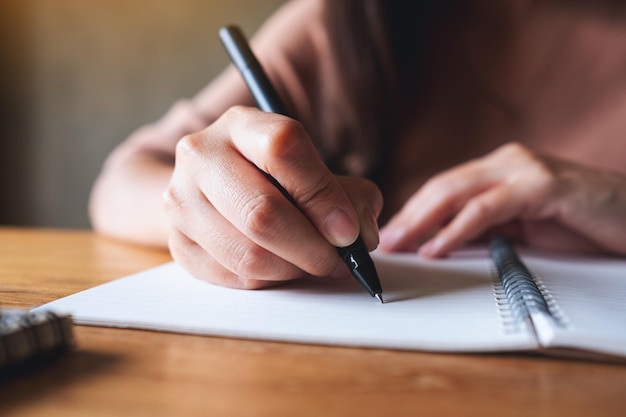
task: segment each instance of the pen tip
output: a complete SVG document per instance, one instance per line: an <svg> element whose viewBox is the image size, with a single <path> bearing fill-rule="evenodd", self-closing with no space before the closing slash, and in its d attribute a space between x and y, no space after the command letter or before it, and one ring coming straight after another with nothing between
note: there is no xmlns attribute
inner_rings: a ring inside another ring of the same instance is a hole
<svg viewBox="0 0 626 417"><path fill-rule="evenodd" d="M375 297L382 303L384 303L384 301L382 297L382 294L381 293L377 293L376 295L375 293Z"/></svg>

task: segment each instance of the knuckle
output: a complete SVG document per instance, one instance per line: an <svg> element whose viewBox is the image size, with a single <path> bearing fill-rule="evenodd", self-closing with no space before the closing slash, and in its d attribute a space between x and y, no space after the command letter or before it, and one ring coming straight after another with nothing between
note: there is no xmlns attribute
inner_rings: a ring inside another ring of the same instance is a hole
<svg viewBox="0 0 626 417"><path fill-rule="evenodd" d="M203 152L203 150L206 146L207 141L204 140L204 135L199 133L195 133L184 136L177 144L175 152L176 160L190 160L197 159L199 155Z"/></svg>
<svg viewBox="0 0 626 417"><path fill-rule="evenodd" d="M266 277L270 274L270 268L269 255L267 251L252 242L249 242L244 244L240 244L238 248L234 249L232 252L231 264L233 265L232 270L237 276L247 279Z"/></svg>
<svg viewBox="0 0 626 417"><path fill-rule="evenodd" d="M181 239L180 235L172 234L169 239L168 244L172 258L190 272L191 275L198 279L227 287L239 289L258 289L265 288L271 284L267 281L248 278L245 274L239 275L228 268L224 267L220 262L207 254L202 260L202 262L197 262L197 253L194 255L193 247L196 243L185 239Z"/></svg>
<svg viewBox="0 0 626 417"><path fill-rule="evenodd" d="M306 136L304 128L300 122L286 117L282 117L274 122L271 131L269 131L265 139L266 149L268 155L273 158L289 159L294 157L294 153L300 148L299 146L302 142L302 138Z"/></svg>
<svg viewBox="0 0 626 417"><path fill-rule="evenodd" d="M216 266L211 270L211 274L205 278L201 277L203 279L209 282L226 287L230 288L239 289L246 289L245 284L246 280L237 276L229 270L220 266Z"/></svg>
<svg viewBox="0 0 626 417"><path fill-rule="evenodd" d="M421 191L420 196L425 198L433 202L438 202L443 201L448 193L450 192L452 184L450 182L447 176L443 173L430 178L424 184ZM415 196L417 199L418 195Z"/></svg>
<svg viewBox="0 0 626 417"><path fill-rule="evenodd" d="M509 161L514 164L519 165L526 166L530 165L538 168L547 169L548 167L540 156L522 144L515 142L504 144L500 150L506 161Z"/></svg>
<svg viewBox="0 0 626 417"><path fill-rule="evenodd" d="M527 159L533 156L532 151L522 144L518 142L508 142L497 149L494 153L497 157L501 155L507 157L519 158L523 158Z"/></svg>
<svg viewBox="0 0 626 417"><path fill-rule="evenodd" d="M241 105L233 105L226 110L216 121L215 124L216 126L227 127L241 122L247 120L249 120L253 111L258 111L258 109L252 109L248 107Z"/></svg>
<svg viewBox="0 0 626 417"><path fill-rule="evenodd" d="M437 193L441 188L446 186L448 182L448 177L445 172L434 175L431 177L424 183L423 187L424 191L431 193Z"/></svg>
<svg viewBox="0 0 626 417"><path fill-rule="evenodd" d="M484 199L480 199L476 198L469 201L466 205L465 209L468 214L471 218L478 219L487 219L491 217L494 211L493 209L493 205Z"/></svg>
<svg viewBox="0 0 626 417"><path fill-rule="evenodd" d="M265 239L270 238L275 235L280 227L281 221L279 214L282 209L282 205L278 197L268 194L259 194L246 202L241 211L243 219L243 230L245 234L255 240L260 238Z"/></svg>
<svg viewBox="0 0 626 417"><path fill-rule="evenodd" d="M172 185L169 185L162 194L162 198L163 206L167 212L175 211L183 206L184 199L181 194L181 193L177 188Z"/></svg>
<svg viewBox="0 0 626 417"><path fill-rule="evenodd" d="M234 119L238 119L244 114L248 111L248 108L242 105L233 105L226 110L221 117L221 119L225 119L227 120Z"/></svg>
<svg viewBox="0 0 626 417"><path fill-rule="evenodd" d="M294 198L298 201L298 205L303 208L314 206L317 202L330 200L337 190L335 184L333 177L330 175L324 175L313 179L307 183L301 183L294 191Z"/></svg>
<svg viewBox="0 0 626 417"><path fill-rule="evenodd" d="M206 265L204 270L194 276L205 281L230 288L241 289L245 289L245 280L237 276L231 271L224 267L215 259L211 258L206 260Z"/></svg>

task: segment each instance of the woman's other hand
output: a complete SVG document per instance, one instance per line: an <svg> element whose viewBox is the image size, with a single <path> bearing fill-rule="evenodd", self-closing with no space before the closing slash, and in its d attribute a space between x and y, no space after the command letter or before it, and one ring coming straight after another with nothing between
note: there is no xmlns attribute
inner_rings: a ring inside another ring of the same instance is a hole
<svg viewBox="0 0 626 417"><path fill-rule="evenodd" d="M420 254L426 257L441 257L465 243L476 239L495 228L513 234L529 246L552 250L581 252L596 251L621 254L626 253L626 177L617 173L598 170L539 155L516 143L503 146L482 158L465 163L433 177L415 194L381 231L381 250L402 251L418 249Z"/></svg>

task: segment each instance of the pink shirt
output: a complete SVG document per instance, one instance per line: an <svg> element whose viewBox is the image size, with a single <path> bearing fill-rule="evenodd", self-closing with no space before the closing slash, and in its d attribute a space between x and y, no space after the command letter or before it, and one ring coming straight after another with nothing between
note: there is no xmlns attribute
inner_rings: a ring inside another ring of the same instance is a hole
<svg viewBox="0 0 626 417"><path fill-rule="evenodd" d="M480 156L507 142L520 142L537 151L592 166L626 172L626 13L610 15L593 1L563 2L538 2L514 0L504 2L474 0L460 18L453 16L437 25L430 36L435 44L428 61L428 90L409 104L397 109L401 122L398 136L387 139L392 158L383 187L387 215L396 211L429 176L471 158ZM271 18L253 40L253 47L282 96L315 141L328 137L327 126L341 119L347 106L337 94L339 68L331 57L330 42L322 17L323 0L297 0L289 3ZM238 74L231 68L193 100L194 107L208 124L233 104L254 104ZM359 149L345 154L346 164L359 173Z"/></svg>

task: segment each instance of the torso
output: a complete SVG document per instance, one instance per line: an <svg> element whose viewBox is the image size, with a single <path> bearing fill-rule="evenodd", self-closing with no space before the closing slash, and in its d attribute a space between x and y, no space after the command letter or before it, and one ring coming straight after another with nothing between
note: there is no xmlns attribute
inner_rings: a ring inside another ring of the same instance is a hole
<svg viewBox="0 0 626 417"><path fill-rule="evenodd" d="M506 142L516 141L525 144L536 151L598 167L626 172L626 17L611 17L577 7L532 4L515 8L515 1L499 10L490 9L491 16L485 16L478 1L477 8L459 21L453 19L440 27L432 36L439 41L430 61L432 69L428 90L410 106L406 107L399 135L395 140L383 190L387 215L398 210L410 195L430 176L469 159L481 156ZM448 33L452 26L457 33Z"/></svg>

